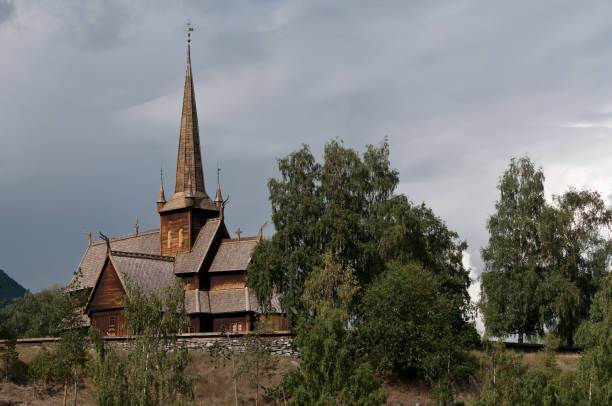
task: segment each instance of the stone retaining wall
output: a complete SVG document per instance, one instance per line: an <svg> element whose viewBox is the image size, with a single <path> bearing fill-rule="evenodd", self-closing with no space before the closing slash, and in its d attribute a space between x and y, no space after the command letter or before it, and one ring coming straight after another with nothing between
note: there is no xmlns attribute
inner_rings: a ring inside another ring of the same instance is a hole
<svg viewBox="0 0 612 406"><path fill-rule="evenodd" d="M245 351L244 345L242 341L234 337L230 338L214 337L198 338L197 337L180 339L187 344L186 345L189 351L195 351L208 352L212 351L214 346L220 346L223 348L228 348L235 353L240 353ZM297 357L299 355L292 345L293 337L261 337L269 343L273 354L281 356ZM133 347L133 341L127 340L116 340L111 341L107 341L107 345L119 349L130 351Z"/></svg>

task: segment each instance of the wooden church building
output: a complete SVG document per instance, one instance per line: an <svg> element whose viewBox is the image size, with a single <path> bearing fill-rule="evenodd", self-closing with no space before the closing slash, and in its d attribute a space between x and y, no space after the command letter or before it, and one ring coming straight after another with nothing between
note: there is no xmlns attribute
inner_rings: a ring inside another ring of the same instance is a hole
<svg viewBox="0 0 612 406"><path fill-rule="evenodd" d="M135 233L93 242L90 235L90 243L79 265L80 273L77 289L90 289L85 311L91 324L104 335L121 335L127 332L127 322L122 314L122 298L126 291L126 283L137 283L145 294L162 294L165 288L179 279L185 290L185 308L191 319L188 333L228 331L240 333L248 331L261 310L253 293L248 289L246 270L255 246L261 238L261 227L257 236L231 238L224 222L224 207L218 175L215 198L211 199L205 190L190 54L190 41L188 41L186 70L174 193L166 200L162 180L156 205L160 218L160 229L141 232L135 226ZM287 330L286 320L278 314L270 316L275 330ZM273 302L274 312L280 312L276 298Z"/></svg>

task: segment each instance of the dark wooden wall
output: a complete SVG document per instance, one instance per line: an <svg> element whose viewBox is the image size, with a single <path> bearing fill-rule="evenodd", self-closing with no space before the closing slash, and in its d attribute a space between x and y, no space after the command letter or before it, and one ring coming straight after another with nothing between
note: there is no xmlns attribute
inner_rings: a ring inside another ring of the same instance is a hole
<svg viewBox="0 0 612 406"><path fill-rule="evenodd" d="M195 275L181 276L182 283L184 290L197 290L199 287L199 277L197 274L193 274Z"/></svg>
<svg viewBox="0 0 612 406"><path fill-rule="evenodd" d="M262 315L259 316L259 322L263 323L266 327L266 331L272 332L279 331L289 331L288 320L282 315L273 314L268 316Z"/></svg>
<svg viewBox="0 0 612 406"><path fill-rule="evenodd" d="M250 330L251 315L247 314L237 314L235 315L214 316L213 321L213 331L218 332L222 331L222 326L225 326L225 330L228 332L234 332L234 326L238 327L237 328L236 332L246 332ZM242 330L238 330L239 327Z"/></svg>
<svg viewBox="0 0 612 406"><path fill-rule="evenodd" d="M93 312L103 310L109 310L123 307L122 298L125 292L117 274L111 262L107 258L97 285L94 289L93 295L89 305L88 311Z"/></svg>
<svg viewBox="0 0 612 406"><path fill-rule="evenodd" d="M200 319L200 317L196 316L190 316L190 322L189 326L191 329L188 328L187 332L190 333L194 333L201 332Z"/></svg>
<svg viewBox="0 0 612 406"><path fill-rule="evenodd" d="M111 311L91 312L91 325L95 328L104 336L119 336L128 334L127 321L123 315L121 310L115 310ZM114 321L114 326L112 322L112 321Z"/></svg>

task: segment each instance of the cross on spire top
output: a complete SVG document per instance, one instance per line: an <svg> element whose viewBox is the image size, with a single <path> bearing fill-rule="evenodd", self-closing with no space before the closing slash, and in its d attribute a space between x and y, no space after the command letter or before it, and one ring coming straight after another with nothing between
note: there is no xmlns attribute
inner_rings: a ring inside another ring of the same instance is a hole
<svg viewBox="0 0 612 406"><path fill-rule="evenodd" d="M191 34L194 30L192 23L191 23L189 19L187 23L186 22L187 39L188 45L191 41Z"/></svg>

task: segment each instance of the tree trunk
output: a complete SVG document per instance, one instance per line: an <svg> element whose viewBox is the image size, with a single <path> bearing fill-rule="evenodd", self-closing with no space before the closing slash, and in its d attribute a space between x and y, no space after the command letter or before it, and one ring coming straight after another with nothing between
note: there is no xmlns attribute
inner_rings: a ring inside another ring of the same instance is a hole
<svg viewBox="0 0 612 406"><path fill-rule="evenodd" d="M524 342L523 333L521 332L519 332L518 337L518 343L522 343L521 344Z"/></svg>
<svg viewBox="0 0 612 406"><path fill-rule="evenodd" d="M77 406L77 369L75 365L74 372L74 401L73 405L76 406Z"/></svg>
<svg viewBox="0 0 612 406"><path fill-rule="evenodd" d="M67 378L65 378L64 383L63 403L63 406L66 406L67 402L67 398L68 382Z"/></svg>
<svg viewBox="0 0 612 406"><path fill-rule="evenodd" d="M229 332L226 332L228 340L228 344L229 346L232 363L232 368L234 384L235 404L237 406L238 406L237 389L237 381L236 374L234 357L233 350L230 337Z"/></svg>

